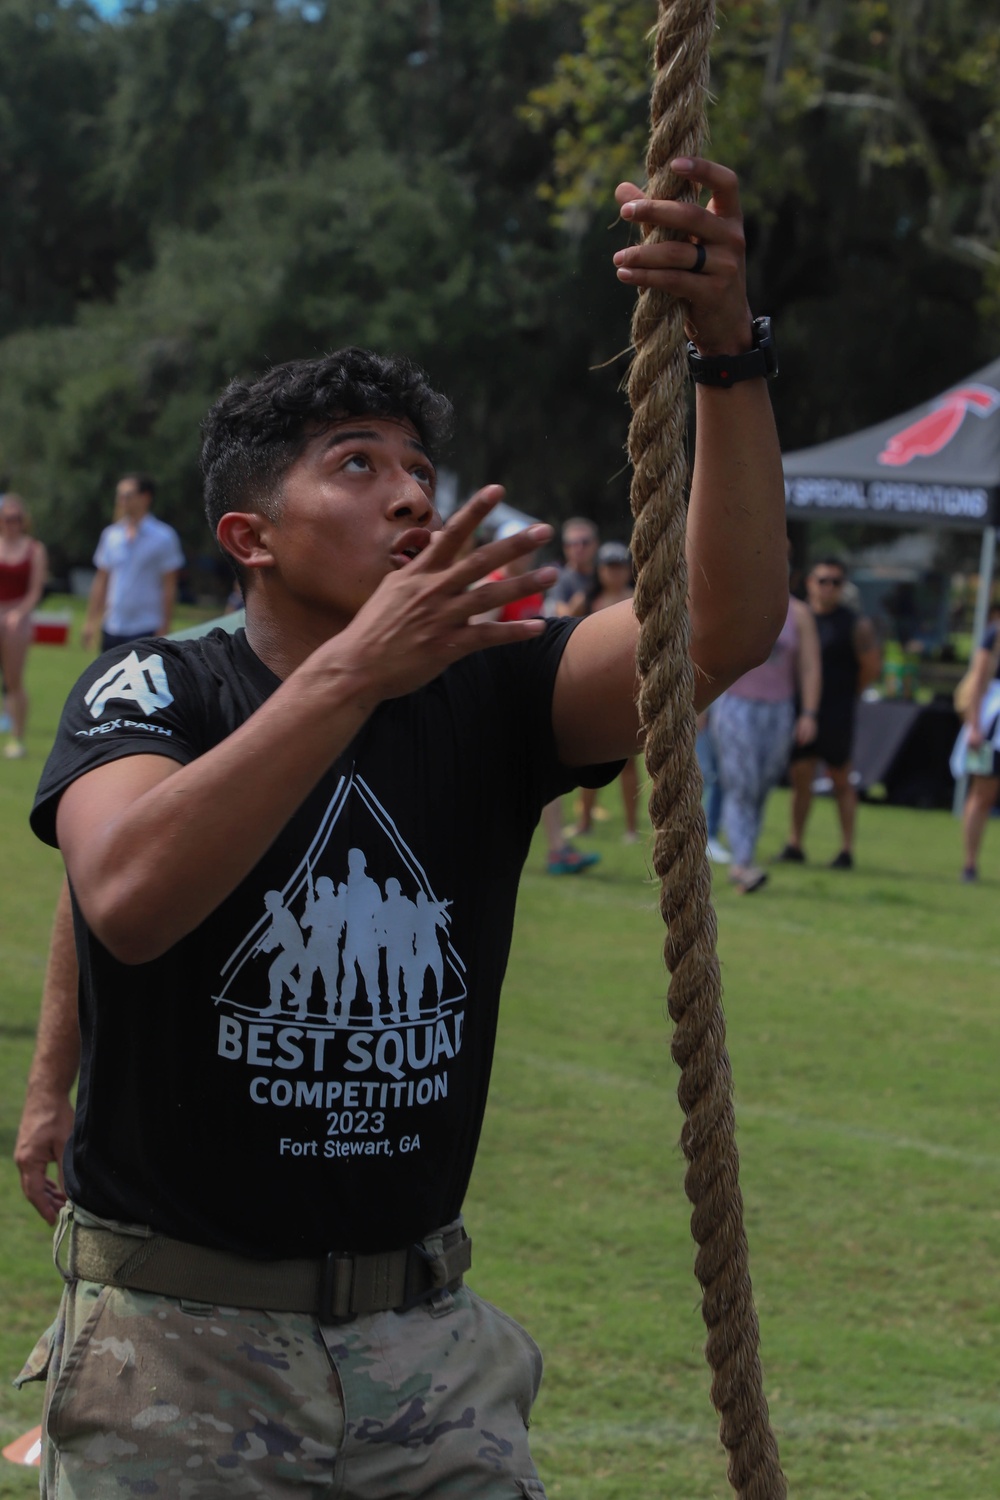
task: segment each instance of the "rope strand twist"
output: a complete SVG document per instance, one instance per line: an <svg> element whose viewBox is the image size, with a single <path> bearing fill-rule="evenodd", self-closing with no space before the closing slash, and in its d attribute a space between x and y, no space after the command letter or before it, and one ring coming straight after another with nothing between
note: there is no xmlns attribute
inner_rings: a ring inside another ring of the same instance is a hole
<svg viewBox="0 0 1000 1500"><path fill-rule="evenodd" d="M678 1095L685 1117L680 1141L688 1163L684 1187L692 1204L691 1229L698 1248L694 1269L701 1285L712 1401L720 1417L720 1437L728 1453L729 1482L741 1500L785 1500L786 1488L764 1394L741 1195L730 1064L727 1049L700 777L695 754L696 735L684 547L688 472L685 434L687 375L682 304L664 293L644 288L638 299L632 325L633 359L627 382L633 413L628 443L632 466L633 553L639 572L634 603L640 627L637 661L641 682L639 709L646 736L645 759L654 785L649 808L655 833L653 863L661 882L660 910L666 925L665 960L671 975L667 1004L674 1028L670 1050L680 1069ZM677 156L698 156L706 131L705 110L715 0L660 0L647 169L648 195L658 198L691 197L691 189L671 172L669 164Z"/></svg>

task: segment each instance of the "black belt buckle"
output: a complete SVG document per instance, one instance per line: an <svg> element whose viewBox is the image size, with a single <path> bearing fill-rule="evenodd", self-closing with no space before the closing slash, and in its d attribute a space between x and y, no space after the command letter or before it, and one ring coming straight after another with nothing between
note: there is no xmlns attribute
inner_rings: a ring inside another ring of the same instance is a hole
<svg viewBox="0 0 1000 1500"><path fill-rule="evenodd" d="M325 1324L348 1321L352 1318L351 1303L354 1265L353 1256L331 1251L326 1253L322 1259L320 1275L317 1314L318 1321Z"/></svg>

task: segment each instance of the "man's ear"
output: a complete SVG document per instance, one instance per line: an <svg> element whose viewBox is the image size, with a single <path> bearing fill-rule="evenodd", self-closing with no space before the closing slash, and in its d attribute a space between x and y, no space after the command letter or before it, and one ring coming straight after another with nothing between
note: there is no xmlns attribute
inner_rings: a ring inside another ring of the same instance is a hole
<svg viewBox="0 0 1000 1500"><path fill-rule="evenodd" d="M241 568L250 570L270 568L275 563L268 542L271 526L264 516L254 513L227 512L221 517L216 530L217 540L224 551L229 554Z"/></svg>

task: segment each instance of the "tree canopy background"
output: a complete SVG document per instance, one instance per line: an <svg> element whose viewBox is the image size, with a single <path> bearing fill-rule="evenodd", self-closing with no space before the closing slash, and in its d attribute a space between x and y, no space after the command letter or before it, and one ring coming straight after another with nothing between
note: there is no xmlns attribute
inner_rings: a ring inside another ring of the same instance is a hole
<svg viewBox="0 0 1000 1500"><path fill-rule="evenodd" d="M643 173L653 0L135 0L110 19L82 0L4 0L0 23L0 473L28 499L59 566L88 560L120 472L142 467L160 480L159 512L178 526L192 554L211 552L199 505L198 423L222 384L272 363L354 342L413 354L455 399L460 423L451 455L464 491L498 479L518 508L556 520L581 511L621 537L629 531L624 445L629 411L620 388L633 292L616 284L610 255L624 240L611 194L617 181ZM996 0L729 0L721 9L713 66L712 153L740 170L747 218L752 306L774 315L783 368L773 394L783 442L791 449L902 411L996 355L1000 341L1000 33Z"/></svg>

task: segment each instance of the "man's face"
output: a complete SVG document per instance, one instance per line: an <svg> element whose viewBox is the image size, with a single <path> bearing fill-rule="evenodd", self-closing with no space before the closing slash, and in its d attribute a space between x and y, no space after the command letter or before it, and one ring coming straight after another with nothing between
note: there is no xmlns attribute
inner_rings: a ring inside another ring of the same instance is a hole
<svg viewBox="0 0 1000 1500"><path fill-rule="evenodd" d="M323 618L327 629L344 629L389 573L405 566L425 548L442 523L434 505L436 472L414 428L408 421L362 416L341 419L312 439L283 479L279 519L263 525L274 563L270 578L298 606Z"/></svg>
<svg viewBox="0 0 1000 1500"><path fill-rule="evenodd" d="M830 612L841 604L845 577L844 572L835 565L824 564L819 565L810 572L807 578L807 593L810 606L815 613L822 614Z"/></svg>
<svg viewBox="0 0 1000 1500"><path fill-rule="evenodd" d="M584 528L571 528L563 535L562 542L567 565L587 575L593 572L598 544L597 536Z"/></svg>
<svg viewBox="0 0 1000 1500"><path fill-rule="evenodd" d="M131 521L138 521L148 511L151 498L148 493L139 489L137 482L128 478L119 482L116 489L115 515Z"/></svg>

